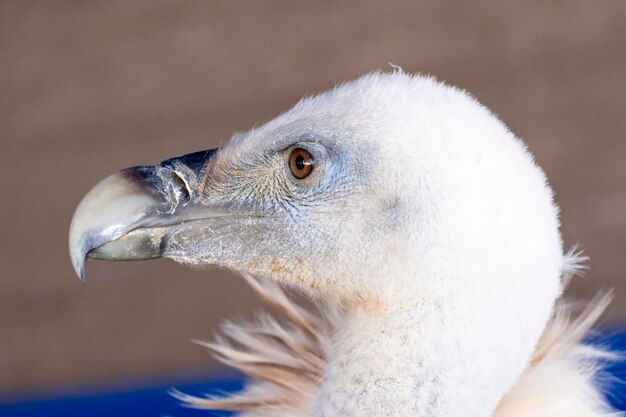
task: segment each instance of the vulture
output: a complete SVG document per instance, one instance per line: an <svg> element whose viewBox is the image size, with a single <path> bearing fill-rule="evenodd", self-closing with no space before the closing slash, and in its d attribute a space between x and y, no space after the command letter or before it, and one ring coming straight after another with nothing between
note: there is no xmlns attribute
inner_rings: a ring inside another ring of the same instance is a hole
<svg viewBox="0 0 626 417"><path fill-rule="evenodd" d="M215 342L202 342L222 361L248 375L247 384L239 393L200 397L173 392L191 407L233 410L246 417L605 417L621 415L605 400L602 368L612 353L588 342L589 332L611 297L603 293L577 311L560 299L569 278L581 271L583 258L578 250L564 250L556 205L545 175L525 146L500 119L466 92L430 77L397 71L371 73L304 100L269 122L244 133L236 133L225 146L165 160L155 165L127 168L104 179L86 194L74 214L69 235L70 256L77 274L83 280L86 258L117 260L167 258L192 267L220 266L240 273L274 310L274 315L262 313L251 322L226 322ZM284 290L300 292L313 301L317 311L303 307L286 296Z"/></svg>

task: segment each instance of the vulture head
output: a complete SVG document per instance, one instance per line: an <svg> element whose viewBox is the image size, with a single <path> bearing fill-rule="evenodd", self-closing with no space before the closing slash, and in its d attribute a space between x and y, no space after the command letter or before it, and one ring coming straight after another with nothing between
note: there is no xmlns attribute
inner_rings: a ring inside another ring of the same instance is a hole
<svg viewBox="0 0 626 417"><path fill-rule="evenodd" d="M69 239L71 258L78 276L84 277L85 257L114 260L130 260L162 257L197 267L216 265L294 288L327 305L339 306L346 311L347 327L370 320L380 327L384 337L357 331L340 334L326 374L329 384L319 395L331 398L333 390L355 383L357 371L341 361L341 350L352 336L375 351L378 342L397 333L404 337L390 347L396 360L416 367L406 380L419 395L417 407L437 415L488 415L525 368L561 292L560 279L565 262L559 230L558 213L544 175L521 141L492 113L466 92L429 78L397 72L370 74L298 103L293 108L260 127L235 135L225 146L165 160L155 165L127 168L102 180L83 198L73 218ZM390 363L377 365L383 375ZM350 357L358 359L358 342ZM405 344L410 346L406 359L403 355ZM367 374L357 380L367 385Z"/></svg>

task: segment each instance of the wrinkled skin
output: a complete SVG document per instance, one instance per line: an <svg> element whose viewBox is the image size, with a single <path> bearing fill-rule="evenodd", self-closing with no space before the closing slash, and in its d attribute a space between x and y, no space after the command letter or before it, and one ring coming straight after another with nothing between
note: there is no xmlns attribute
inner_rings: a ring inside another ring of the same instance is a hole
<svg viewBox="0 0 626 417"><path fill-rule="evenodd" d="M349 243L350 236L370 234L372 230L365 216L358 215L369 210L364 197L367 167L346 149L346 141L324 136L311 131L291 133L280 130L264 133L277 139L261 151L248 140L237 141L218 151L198 181L198 203L229 213L234 217L224 217L211 221L199 221L191 227L187 223L176 226L170 230L163 256L187 263L200 264L216 264L284 281L293 279L298 286L330 286L345 273L352 275L360 272L349 269L355 262L346 262L344 271L335 268L343 251L338 249ZM295 148L308 149L315 158L315 167L310 177L300 181L291 174L288 164L289 154ZM327 221L332 217L347 227L338 228ZM347 220L361 217L362 221L351 225Z"/></svg>

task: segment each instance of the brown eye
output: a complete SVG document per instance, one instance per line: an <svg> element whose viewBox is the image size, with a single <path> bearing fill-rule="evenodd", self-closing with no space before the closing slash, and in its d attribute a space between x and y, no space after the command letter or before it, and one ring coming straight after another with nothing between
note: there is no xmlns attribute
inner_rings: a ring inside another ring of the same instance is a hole
<svg viewBox="0 0 626 417"><path fill-rule="evenodd" d="M291 153L289 159L289 163L292 174L298 179L303 179L309 176L312 172L314 167L315 161L313 157L310 152L302 148L295 148Z"/></svg>

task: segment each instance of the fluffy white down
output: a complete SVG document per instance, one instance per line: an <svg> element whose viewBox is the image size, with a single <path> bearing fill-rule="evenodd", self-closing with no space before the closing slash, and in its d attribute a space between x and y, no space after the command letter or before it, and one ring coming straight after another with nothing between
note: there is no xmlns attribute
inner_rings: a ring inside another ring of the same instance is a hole
<svg viewBox="0 0 626 417"><path fill-rule="evenodd" d="M604 404L590 382L595 370L581 365L592 356L579 349L580 336L564 355L544 355L541 360L531 359L561 293L561 274L572 263L563 253L556 205L544 175L524 146L497 117L465 92L427 77L411 76L398 71L391 74L371 74L314 97L303 100L289 111L248 134L239 134L224 150L226 156L289 131L311 131L334 137L367 156L369 176L348 216L338 225L330 215L320 227L335 227L334 259L311 254L310 263L318 268L298 281L288 268L245 270L234 262L230 267L301 290L321 303L327 321L314 317L287 301L271 283L253 284L290 322L285 328L269 318L248 327L228 325L224 331L242 347L232 347L224 339L209 345L223 360L262 382L252 383L242 396L221 400L185 399L196 405L240 409L250 416L284 415L329 417L416 416L527 416L572 416L573 407L592 417L605 416ZM570 329L556 318L550 326L562 327L558 339L569 337ZM543 394L554 399L544 408L536 401ZM286 253L283 264L293 264Z"/></svg>
<svg viewBox="0 0 626 417"><path fill-rule="evenodd" d="M313 315L288 299L278 285L258 281L250 276L244 276L253 288L279 315L277 320L266 314L260 315L257 321L239 323L225 322L222 327L224 337L219 337L215 342L195 341L201 345L209 348L218 360L246 374L250 378L244 391L227 396L192 397L176 390L172 393L189 407L204 409L238 411L241 417L310 417L314 415L315 400L320 391L327 359L332 345L332 336L341 322L341 312L325 306L325 317ZM599 294L578 316L572 316L573 308L565 302L560 303L533 354L530 364L509 392L503 397L492 417L622 417L624 413L612 410L602 392L602 364L621 358L596 346L587 345L583 341L610 301L610 294ZM568 261L576 261L577 257L570 257Z"/></svg>

